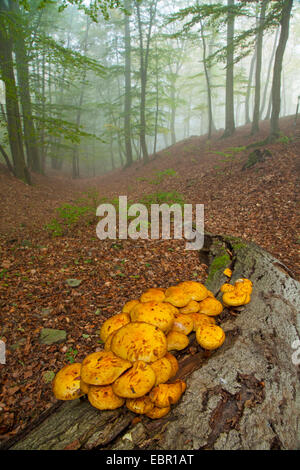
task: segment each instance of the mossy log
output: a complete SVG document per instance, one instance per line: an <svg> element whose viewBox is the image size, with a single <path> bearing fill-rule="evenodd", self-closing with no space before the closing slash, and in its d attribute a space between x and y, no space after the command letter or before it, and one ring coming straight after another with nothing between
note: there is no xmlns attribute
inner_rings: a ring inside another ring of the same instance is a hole
<svg viewBox="0 0 300 470"><path fill-rule="evenodd" d="M300 449L300 395L299 366L293 359L295 352L292 345L300 336L300 285L286 267L268 253L255 245L230 237L206 235L204 248L200 253L200 260L210 267L206 286L219 297L219 288L227 279L223 273L226 266L233 270L232 282L241 277L251 278L254 287L250 304L235 310L224 309L220 317L220 322L226 333L226 340L222 347L207 356L199 347L193 346L179 355L180 366L178 377L186 379L187 389L180 401L165 418L157 420L135 415L124 407L113 411L98 411L85 399L59 403L21 433L3 445L1 449L106 449L120 450L141 449L153 450L238 449Z"/></svg>

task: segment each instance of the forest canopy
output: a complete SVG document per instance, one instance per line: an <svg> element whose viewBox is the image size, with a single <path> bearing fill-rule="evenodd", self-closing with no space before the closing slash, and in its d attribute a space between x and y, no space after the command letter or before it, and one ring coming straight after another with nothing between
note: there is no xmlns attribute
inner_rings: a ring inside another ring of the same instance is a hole
<svg viewBox="0 0 300 470"><path fill-rule="evenodd" d="M31 172L46 173L53 170L69 174L74 178L102 174L120 167L129 167L136 159L146 162L161 149L194 134L207 135L208 141L216 130L223 129L223 138L231 136L238 126L251 123L251 134L258 133L260 120L270 120L270 141L280 135L279 117L295 113L299 92L299 53L299 3L291 0L259 1L124 0L87 1L83 0L0 0L1 141L0 146L1 159L13 174L27 183L31 182Z"/></svg>

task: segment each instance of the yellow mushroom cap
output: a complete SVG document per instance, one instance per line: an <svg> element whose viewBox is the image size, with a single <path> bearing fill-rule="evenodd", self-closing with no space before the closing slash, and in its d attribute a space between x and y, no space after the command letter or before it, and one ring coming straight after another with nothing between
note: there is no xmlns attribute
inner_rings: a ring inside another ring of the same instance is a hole
<svg viewBox="0 0 300 470"><path fill-rule="evenodd" d="M237 280L236 283L240 282L244 282L246 284L250 285L252 288L253 284L252 281L249 279L245 278L241 278Z"/></svg>
<svg viewBox="0 0 300 470"><path fill-rule="evenodd" d="M207 290L207 296L209 297L213 297L214 298L215 297L213 293L214 292L212 292L209 290Z"/></svg>
<svg viewBox="0 0 300 470"><path fill-rule="evenodd" d="M104 386L100 386L90 385L88 393L88 399L92 406L100 410L112 410L121 407L125 403L125 399L118 396L113 392L111 385Z"/></svg>
<svg viewBox="0 0 300 470"><path fill-rule="evenodd" d="M189 344L189 340L188 336L182 333L172 330L167 334L167 349L168 351L185 349L188 345Z"/></svg>
<svg viewBox="0 0 300 470"><path fill-rule="evenodd" d="M163 408L156 407L154 406L150 411L146 413L146 416L152 419L159 419L165 416L170 412L171 408L170 406Z"/></svg>
<svg viewBox="0 0 300 470"><path fill-rule="evenodd" d="M65 366L57 373L52 383L52 389L54 394L57 399L62 400L71 400L76 399L84 395L84 393L80 387L80 377L81 363L74 363Z"/></svg>
<svg viewBox="0 0 300 470"><path fill-rule="evenodd" d="M199 303L194 300L192 300L184 307L180 308L180 313L185 314L195 313L199 311Z"/></svg>
<svg viewBox="0 0 300 470"><path fill-rule="evenodd" d="M126 372L113 383L112 387L115 394L121 397L128 398L137 398L141 397L145 395L152 389L154 385L156 380L156 376L154 371L151 366L143 361L136 361L133 366L130 370Z"/></svg>
<svg viewBox="0 0 300 470"><path fill-rule="evenodd" d="M102 325L100 331L100 339L104 342L105 342L109 335L123 326L127 324L131 321L130 316L128 313L121 313L113 316L105 321Z"/></svg>
<svg viewBox="0 0 300 470"><path fill-rule="evenodd" d="M167 342L165 334L159 328L144 322L131 322L118 330L112 338L111 349L115 354L124 359L134 362L140 360L147 362L152 362L164 356L167 351Z"/></svg>
<svg viewBox="0 0 300 470"><path fill-rule="evenodd" d="M170 362L172 369L172 373L170 377L170 378L174 377L177 373L179 369L178 361L177 360L175 356L168 352L167 352L165 356L164 357Z"/></svg>
<svg viewBox="0 0 300 470"><path fill-rule="evenodd" d="M173 367L169 359L165 356L162 358L157 360L150 364L155 373L156 377L155 384L153 385L158 385L158 384L167 382L173 375Z"/></svg>
<svg viewBox="0 0 300 470"><path fill-rule="evenodd" d="M127 399L126 402L126 407L131 411L138 414L146 414L153 410L154 406L148 395L139 398Z"/></svg>
<svg viewBox="0 0 300 470"><path fill-rule="evenodd" d="M174 320L174 314L178 312L178 311L173 305L163 302L148 301L137 305L131 310L130 315L132 322L144 322L158 327L165 332L169 331L172 327Z"/></svg>
<svg viewBox="0 0 300 470"><path fill-rule="evenodd" d="M81 370L81 378L85 383L99 386L108 385L112 383L125 371L132 366L132 363L117 356L111 351L100 351L92 353L85 358L82 363Z"/></svg>
<svg viewBox="0 0 300 470"><path fill-rule="evenodd" d="M202 327L200 326L196 331L196 339L200 346L207 350L213 350L219 348L223 343L225 339L225 333L222 328L216 325L206 325Z"/></svg>
<svg viewBox="0 0 300 470"><path fill-rule="evenodd" d="M173 383L167 384L160 384L152 389L149 394L150 400L154 403L155 407L164 408L177 403L186 389L186 385L184 381L178 380Z"/></svg>
<svg viewBox="0 0 300 470"><path fill-rule="evenodd" d="M231 277L232 275L232 270L228 268L226 268L223 272L224 275L228 277Z"/></svg>
<svg viewBox="0 0 300 470"><path fill-rule="evenodd" d="M223 306L221 302L220 302L216 299L211 297L207 297L207 298L200 302L199 303L199 313L202 313L209 316L215 316L220 314L223 310Z"/></svg>
<svg viewBox="0 0 300 470"><path fill-rule="evenodd" d="M234 285L232 285L228 283L225 283L221 286L220 291L223 293L227 292L231 292L234 291L235 288Z"/></svg>
<svg viewBox="0 0 300 470"><path fill-rule="evenodd" d="M138 304L139 302L140 301L136 299L132 299L134 300L131 300L125 303L125 305L123 307L122 312L125 313L130 313L130 312L134 306Z"/></svg>
<svg viewBox="0 0 300 470"><path fill-rule="evenodd" d="M247 300L247 292L244 292L239 289L234 289L233 291L229 292L225 292L223 295L222 300L225 306L239 306L244 305Z"/></svg>
<svg viewBox="0 0 300 470"><path fill-rule="evenodd" d="M190 314L189 317L192 318L193 322L193 331L196 331L201 325L201 327L208 324L214 324L216 323L214 317L212 316L208 316L204 314L200 313L193 313L195 314Z"/></svg>
<svg viewBox="0 0 300 470"><path fill-rule="evenodd" d="M187 305L191 299L190 295L185 292L181 287L177 286L171 286L166 290L165 295L165 302L167 302L171 304L176 307L183 307Z"/></svg>
<svg viewBox="0 0 300 470"><path fill-rule="evenodd" d="M107 338L104 345L104 350L106 351L110 351L111 349L111 342L113 337L117 330L116 330L112 332Z"/></svg>
<svg viewBox="0 0 300 470"><path fill-rule="evenodd" d="M247 294L251 294L252 292L252 283L250 280L246 279L240 279L235 282L234 287L236 289L239 291L246 292Z"/></svg>
<svg viewBox="0 0 300 470"><path fill-rule="evenodd" d="M185 314L177 313L179 314L175 314L174 319L172 330L175 331L182 333L186 335L190 334L193 329L193 320L189 315Z"/></svg>
<svg viewBox="0 0 300 470"><path fill-rule="evenodd" d="M151 301L160 302L164 301L165 297L164 289L158 288L150 288L142 294L140 298L140 302L147 302Z"/></svg>
<svg viewBox="0 0 300 470"><path fill-rule="evenodd" d="M204 285L198 282L194 281L185 281L178 284L178 287L182 288L186 294L190 297L190 300L201 301L205 299L208 296L207 289Z"/></svg>
<svg viewBox="0 0 300 470"><path fill-rule="evenodd" d="M87 394L89 389L89 384L85 383L81 378L80 383L80 387L81 391L85 394Z"/></svg>

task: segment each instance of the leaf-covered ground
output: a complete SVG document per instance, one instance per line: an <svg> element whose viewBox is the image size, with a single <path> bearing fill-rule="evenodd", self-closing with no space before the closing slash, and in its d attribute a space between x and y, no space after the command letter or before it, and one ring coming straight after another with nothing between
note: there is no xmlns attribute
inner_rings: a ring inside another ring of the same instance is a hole
<svg viewBox="0 0 300 470"><path fill-rule="evenodd" d="M44 227L56 216L55 209L65 203L73 204L80 198L95 208L102 197L110 199L127 194L129 201L139 202L147 195L175 191L184 196L185 203L205 204L205 229L210 232L230 234L258 244L269 251L284 263L299 277L299 222L298 205L300 137L300 126L294 127L292 117L281 120L282 137L278 142L265 146L271 153L265 160L242 172L242 168L252 150L243 148L249 144L263 139L268 133L268 123L263 123L260 135L249 138L249 127L240 128L231 139L221 139L221 131L209 144L204 138L192 137L161 152L145 166L139 162L129 169L116 171L103 177L75 181L55 175L48 177L34 176L34 186L29 187L11 177L2 166L0 172L1 216L0 307L1 311L0 338L7 343L7 364L1 365L0 412L0 438L4 440L17 433L56 401L51 392L51 377L65 364L72 361L80 361L89 353L101 347L98 331L104 319L120 311L126 301L137 297L148 287L161 286L165 287L187 279L205 281L206 266L199 263L197 252L185 250L185 242L176 240L154 241L137 240L115 241L101 241L95 236L96 218L91 214L82 218L64 232L62 236L54 237ZM39 337L42 328L53 328L67 331L66 342L52 345L40 344ZM69 278L81 281L75 288L68 285Z"/></svg>

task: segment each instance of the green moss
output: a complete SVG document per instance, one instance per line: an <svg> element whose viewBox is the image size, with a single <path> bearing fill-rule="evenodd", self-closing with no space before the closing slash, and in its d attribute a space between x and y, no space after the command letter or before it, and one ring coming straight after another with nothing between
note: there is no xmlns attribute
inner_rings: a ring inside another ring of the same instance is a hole
<svg viewBox="0 0 300 470"><path fill-rule="evenodd" d="M211 281L216 273L217 272L221 270L223 270L230 265L231 261L229 254L228 255L227 253L222 255L215 258L211 264L209 271L209 275L208 276L207 281Z"/></svg>
<svg viewBox="0 0 300 470"><path fill-rule="evenodd" d="M235 251L237 251L246 247L246 244L242 243L236 243L232 245L232 246Z"/></svg>

